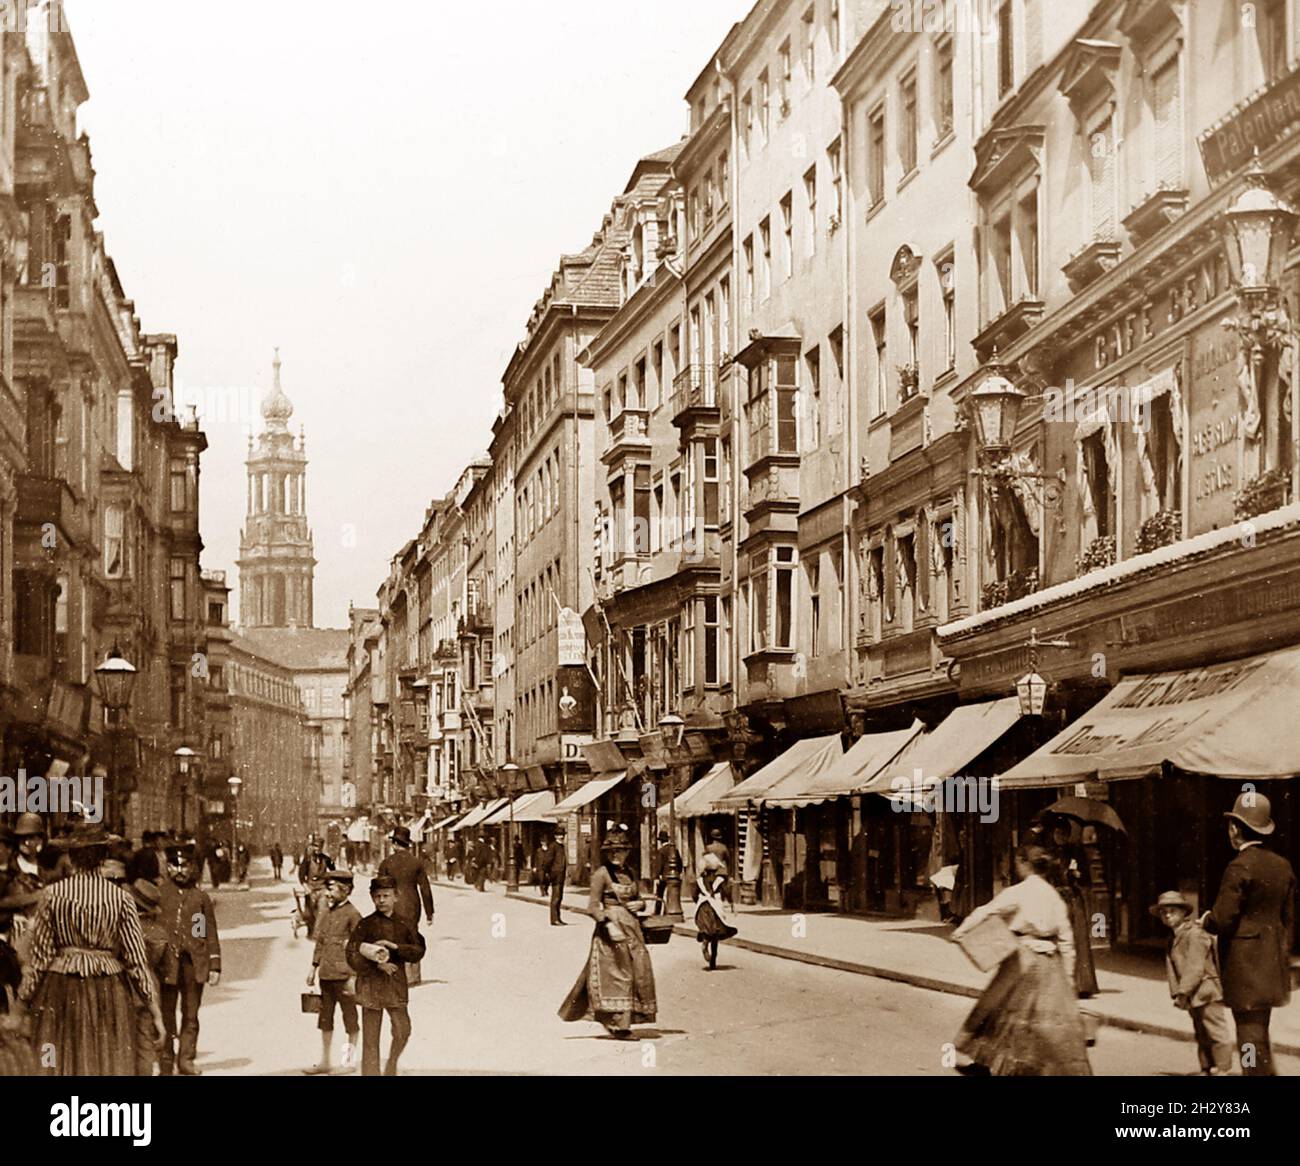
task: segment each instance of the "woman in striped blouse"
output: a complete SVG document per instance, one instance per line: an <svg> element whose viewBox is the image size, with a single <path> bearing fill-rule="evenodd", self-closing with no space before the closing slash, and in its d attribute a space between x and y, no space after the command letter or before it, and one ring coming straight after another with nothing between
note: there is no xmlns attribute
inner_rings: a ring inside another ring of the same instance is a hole
<svg viewBox="0 0 1300 1166"><path fill-rule="evenodd" d="M97 826L83 822L64 843L72 864L72 875L46 888L34 919L31 954L18 995L33 1013L33 1046L42 1071L48 1075L134 1075L136 1011L139 1001L147 1003L159 1041L165 1033L160 1007L150 972L136 906L126 890L101 876L98 869L107 854L109 837Z"/></svg>

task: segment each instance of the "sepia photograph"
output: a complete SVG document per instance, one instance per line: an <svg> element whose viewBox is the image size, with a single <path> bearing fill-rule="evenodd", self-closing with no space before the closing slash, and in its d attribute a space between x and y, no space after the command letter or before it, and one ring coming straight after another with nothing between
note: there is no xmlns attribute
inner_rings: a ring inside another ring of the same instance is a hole
<svg viewBox="0 0 1300 1166"><path fill-rule="evenodd" d="M916 1135L939 1147L993 1143L993 1112L1031 1138L1231 1143L1290 1128L1275 1078L1300 1074L1296 864L1300 847L1300 0L499 0L498 4L0 0L0 1062L19 1146L193 1147L194 1121L233 1111L273 1149L299 1144L303 1116L365 1139L366 1114L400 1114L531 1145L508 1117L621 1096L648 1152L764 1137L761 1110L963 1114Z"/></svg>

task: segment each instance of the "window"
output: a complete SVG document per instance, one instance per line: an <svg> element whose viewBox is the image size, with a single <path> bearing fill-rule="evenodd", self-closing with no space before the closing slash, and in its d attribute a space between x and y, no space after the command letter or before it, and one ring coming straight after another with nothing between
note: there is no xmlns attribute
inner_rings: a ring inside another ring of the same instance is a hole
<svg viewBox="0 0 1300 1166"><path fill-rule="evenodd" d="M751 147L752 132L754 125L754 111L752 91L747 91L741 101L741 132L743 145L747 153Z"/></svg>
<svg viewBox="0 0 1300 1166"><path fill-rule="evenodd" d="M784 354L771 357L750 371L747 409L751 458L755 460L770 453L797 453L796 401L797 397L797 356Z"/></svg>
<svg viewBox="0 0 1300 1166"><path fill-rule="evenodd" d="M719 520L719 488L720 482L718 446L718 439L711 437L703 440L702 444L703 466L703 513L706 528L717 528Z"/></svg>
<svg viewBox="0 0 1300 1166"><path fill-rule="evenodd" d="M646 376L647 362L643 356L634 365L631 391L630 406L639 409L644 409L646 401Z"/></svg>
<svg viewBox="0 0 1300 1166"><path fill-rule="evenodd" d="M637 465L634 472L634 499L635 549L637 554L648 554L650 549L651 474L649 464Z"/></svg>
<svg viewBox="0 0 1300 1166"><path fill-rule="evenodd" d="M902 292L902 305L907 337L907 362L904 373L900 375L900 402L908 400L919 391L919 303L917 287L914 285Z"/></svg>
<svg viewBox="0 0 1300 1166"><path fill-rule="evenodd" d="M868 115L868 132L867 137L868 159L868 192L870 199L870 206L874 208L884 200L885 156L885 122L883 106L877 108Z"/></svg>
<svg viewBox="0 0 1300 1166"><path fill-rule="evenodd" d="M725 276L719 281L718 296L718 323L717 327L718 347L720 355L729 353L731 307L730 276ZM706 384L713 386L714 370L706 370Z"/></svg>
<svg viewBox="0 0 1300 1166"><path fill-rule="evenodd" d="M772 279L771 274L771 262L772 256L770 219L764 218L759 226L760 245L759 291L760 302L765 302L770 296Z"/></svg>
<svg viewBox="0 0 1300 1166"><path fill-rule="evenodd" d="M726 523L730 521L731 492L731 469L732 463L730 438L723 438L720 442L719 518L721 523Z"/></svg>
<svg viewBox="0 0 1300 1166"><path fill-rule="evenodd" d="M843 325L838 325L830 332L828 339L835 368L835 376L842 382L844 374L844 330Z"/></svg>
<svg viewBox="0 0 1300 1166"><path fill-rule="evenodd" d="M876 367L875 385L871 405L871 416L879 416L885 411L887 398L888 372L888 351L885 308L881 306L870 316L869 320L875 353Z"/></svg>
<svg viewBox="0 0 1300 1166"><path fill-rule="evenodd" d="M719 607L718 646L718 665L717 670L719 685L729 684L730 678L731 629L732 599L728 596L720 598Z"/></svg>
<svg viewBox="0 0 1300 1166"><path fill-rule="evenodd" d="M1038 193L1036 187L1021 199L1018 209L1017 235L1024 286L1029 297L1037 298L1040 278L1039 261Z"/></svg>
<svg viewBox="0 0 1300 1166"><path fill-rule="evenodd" d="M945 335L944 366L945 371L955 368L957 337L955 309L955 279L954 256L950 253L938 261L938 270L943 310Z"/></svg>
<svg viewBox="0 0 1300 1166"><path fill-rule="evenodd" d="M807 563L806 569L810 601L810 654L815 657L820 655L823 651L821 622L820 565L815 559Z"/></svg>
<svg viewBox="0 0 1300 1166"><path fill-rule="evenodd" d="M769 140L770 132L770 87L768 74L765 69L760 75L758 80L759 100L759 119L762 143L765 146Z"/></svg>
<svg viewBox="0 0 1300 1166"><path fill-rule="evenodd" d="M1111 117L1107 116L1094 126L1088 137L1087 147L1091 236L1092 240L1113 240L1116 236L1117 221L1115 153Z"/></svg>
<svg viewBox="0 0 1300 1166"><path fill-rule="evenodd" d="M935 117L936 137L941 140L951 133L954 127L954 58L953 41L950 35L936 42L934 60L935 102Z"/></svg>
<svg viewBox="0 0 1300 1166"><path fill-rule="evenodd" d="M1152 164L1154 168L1152 189L1168 188L1177 189L1184 187L1181 96L1180 87L1180 57L1176 53L1151 75L1151 103L1153 134Z"/></svg>
<svg viewBox="0 0 1300 1166"><path fill-rule="evenodd" d="M997 15L997 92L999 100L1010 92L1015 83L1014 68L1014 41L1012 0L1003 0Z"/></svg>
<svg viewBox="0 0 1300 1166"><path fill-rule="evenodd" d="M1138 444L1142 454L1144 489L1143 520L1158 511L1176 511L1181 509L1182 456L1170 395L1167 391L1149 401L1146 427L1138 426Z"/></svg>
<svg viewBox="0 0 1300 1166"><path fill-rule="evenodd" d="M829 147L827 153L832 182L831 226L832 230L841 223L843 210L841 140L837 137Z"/></svg>
<svg viewBox="0 0 1300 1166"><path fill-rule="evenodd" d="M682 610L680 655L683 681L685 689L692 690L696 687L695 668L695 602L692 598L686 602Z"/></svg>
<svg viewBox="0 0 1300 1166"><path fill-rule="evenodd" d="M783 42L778 51L780 112L783 117L790 112L790 97L792 77L792 53L790 40L788 39Z"/></svg>
<svg viewBox="0 0 1300 1166"><path fill-rule="evenodd" d="M776 547L773 552L774 594L774 619L772 631L772 642L774 647L788 649L794 648L794 593L795 551L793 547Z"/></svg>
<svg viewBox="0 0 1300 1166"><path fill-rule="evenodd" d="M666 398L664 379L665 366L664 361L664 347L663 340L655 341L652 349L651 368L653 375L653 392L647 406L653 411L659 407Z"/></svg>
<svg viewBox="0 0 1300 1166"><path fill-rule="evenodd" d="M897 557L896 581L898 589L898 609L899 625L903 631L913 630L918 605L917 586L917 572L918 568L914 533L898 536L895 545Z"/></svg>
<svg viewBox="0 0 1300 1166"><path fill-rule="evenodd" d="M793 245L793 217L792 192L787 192L780 202L780 211L782 228L783 272L784 277L789 278L793 273L794 260Z"/></svg>
<svg viewBox="0 0 1300 1166"><path fill-rule="evenodd" d="M832 54L837 60L841 45L841 15L840 0L831 0L828 22L828 29Z"/></svg>
<svg viewBox="0 0 1300 1166"><path fill-rule="evenodd" d="M808 256L814 255L816 250L817 221L816 217L817 195L816 168L814 164L804 175L805 198L807 210L805 238Z"/></svg>
<svg viewBox="0 0 1300 1166"><path fill-rule="evenodd" d="M1083 459L1086 488L1084 495L1085 518L1083 533L1085 541L1114 534L1113 497L1111 486L1111 475L1113 471L1109 462L1104 426L1081 440L1080 455Z"/></svg>
<svg viewBox="0 0 1300 1166"><path fill-rule="evenodd" d="M725 151L720 155L718 166L718 192L719 208L725 207L729 200L729 178L728 155Z"/></svg>
<svg viewBox="0 0 1300 1166"><path fill-rule="evenodd" d="M743 241L742 248L744 271L745 305L747 314L752 312L755 305L755 267L753 237L749 236Z"/></svg>
<svg viewBox="0 0 1300 1166"><path fill-rule="evenodd" d="M810 89L814 85L816 73L815 48L815 5L810 5L804 13L802 19L802 25L803 65L806 83Z"/></svg>
<svg viewBox="0 0 1300 1166"><path fill-rule="evenodd" d="M919 131L917 101L917 85L916 72L912 71L905 75L900 84L899 137L899 156L903 174L908 175L917 168L917 143Z"/></svg>
<svg viewBox="0 0 1300 1166"><path fill-rule="evenodd" d="M1255 29L1264 81L1270 83L1275 81L1287 72L1289 56L1286 23L1287 7L1286 0L1258 0L1252 5ZM1248 9L1242 7L1243 16Z"/></svg>
<svg viewBox="0 0 1300 1166"><path fill-rule="evenodd" d="M187 475L184 460L173 459L170 464L170 508L172 512L185 512L187 508ZM265 498L260 509L265 510ZM263 488L265 484L264 476L262 482Z"/></svg>
<svg viewBox="0 0 1300 1166"><path fill-rule="evenodd" d="M170 619L180 621L186 619L186 560L182 557L170 557L169 569L170 589Z"/></svg>
<svg viewBox="0 0 1300 1166"><path fill-rule="evenodd" d="M134 467L133 463L134 445L134 417L132 392L129 388L119 390L117 397L117 414L116 455L118 463L124 470L131 471Z"/></svg>
<svg viewBox="0 0 1300 1166"><path fill-rule="evenodd" d="M806 353L804 357L807 389L807 410L804 447L806 451L810 452L819 448L821 444L821 386L820 351L815 347Z"/></svg>
<svg viewBox="0 0 1300 1166"><path fill-rule="evenodd" d="M104 573L107 578L120 579L128 575L127 562L127 541L125 535L125 512L120 505L111 504L105 507L104 518Z"/></svg>

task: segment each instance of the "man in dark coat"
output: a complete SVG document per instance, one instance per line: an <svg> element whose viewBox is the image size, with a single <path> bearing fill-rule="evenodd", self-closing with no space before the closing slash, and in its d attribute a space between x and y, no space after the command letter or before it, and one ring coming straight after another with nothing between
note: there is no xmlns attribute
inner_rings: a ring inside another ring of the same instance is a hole
<svg viewBox="0 0 1300 1166"><path fill-rule="evenodd" d="M205 985L216 985L220 979L221 959L219 936L211 898L195 885L198 875L194 842L171 839L166 846L167 876L160 885L158 922L166 936L167 952L163 962L160 994L166 1037L159 1061L162 1075L172 1075L173 1064L182 1075L201 1075L194 1063L199 1032L199 1013ZM180 1007L179 1050L175 1050L178 1002Z"/></svg>
<svg viewBox="0 0 1300 1166"><path fill-rule="evenodd" d="M540 896L545 897L549 888L549 871L550 860L554 847L553 839L544 836L535 851L533 862L533 879L538 887Z"/></svg>
<svg viewBox="0 0 1300 1166"><path fill-rule="evenodd" d="M1214 906L1201 920L1208 931L1219 936L1224 1000L1233 1013L1243 1075L1275 1075L1268 1032L1272 1009L1290 1002L1290 952L1296 879L1289 861L1263 846L1263 840L1275 831L1268 798L1249 791L1239 796L1228 818L1229 841L1237 853L1225 870Z"/></svg>
<svg viewBox="0 0 1300 1166"><path fill-rule="evenodd" d="M564 827L558 825L554 832L554 843L543 876L550 887L550 922L552 926L561 926L568 925L560 917L560 912L567 873L567 856L566 833Z"/></svg>
<svg viewBox="0 0 1300 1166"><path fill-rule="evenodd" d="M284 852L277 841L272 843L268 852L272 867L274 877L278 882L282 877L282 870L284 858Z"/></svg>
<svg viewBox="0 0 1300 1166"><path fill-rule="evenodd" d="M356 1000L362 1011L362 1075L380 1075L380 1042L383 1013L387 1011L390 1021L391 1043L384 1075L396 1076L399 1056L410 1038L411 1024L407 1007L409 996L406 976L402 971L402 964L421 961L426 943L415 928L395 916L396 884L392 877L380 875L371 880L370 889L377 910L354 927L346 946L347 961L356 974Z"/></svg>
<svg viewBox="0 0 1300 1166"><path fill-rule="evenodd" d="M389 837L395 848L381 864L377 873L381 877L389 877L394 880L397 897L393 915L417 931L422 905L428 924L433 922L434 906L430 885L424 864L411 848L411 835L408 826L397 826ZM407 961L406 970L408 983L420 984L421 976L420 961Z"/></svg>

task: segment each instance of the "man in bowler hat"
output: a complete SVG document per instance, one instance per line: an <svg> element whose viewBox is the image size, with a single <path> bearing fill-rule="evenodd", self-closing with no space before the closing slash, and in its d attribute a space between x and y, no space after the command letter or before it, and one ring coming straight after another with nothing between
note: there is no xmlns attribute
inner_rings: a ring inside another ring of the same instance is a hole
<svg viewBox="0 0 1300 1166"><path fill-rule="evenodd" d="M395 916L397 888L393 877L380 875L371 880L370 889L376 910L355 927L346 945L347 962L356 973L356 1000L362 1011L362 1075L380 1075L380 1044L383 1012L388 1012L391 1032L390 1050L383 1075L396 1076L399 1057L410 1037L411 1024L407 1007L409 995L403 964L421 961L425 951L424 939L415 928Z"/></svg>
<svg viewBox="0 0 1300 1166"><path fill-rule="evenodd" d="M566 833L564 826L556 826L554 833L554 844L547 860L547 865L542 875L549 885L550 892L549 905L551 926L567 925L560 915L567 872L567 856Z"/></svg>
<svg viewBox="0 0 1300 1166"><path fill-rule="evenodd" d="M1213 908L1201 918L1206 929L1220 939L1224 1001L1233 1014L1243 1075L1275 1075L1268 1032L1272 1009L1290 1002L1290 950L1296 881L1290 862L1263 845L1275 829L1269 799L1250 790L1238 796L1232 810L1226 814L1229 840L1237 854L1226 867Z"/></svg>

